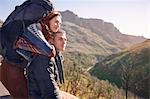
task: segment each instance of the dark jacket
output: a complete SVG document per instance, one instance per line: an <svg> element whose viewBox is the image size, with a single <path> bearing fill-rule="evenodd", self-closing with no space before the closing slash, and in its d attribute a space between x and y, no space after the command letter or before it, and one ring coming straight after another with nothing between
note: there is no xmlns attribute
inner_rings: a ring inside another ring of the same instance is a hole
<svg viewBox="0 0 150 99"><path fill-rule="evenodd" d="M33 99L61 99L61 96L57 81L58 81L59 76L60 71L62 72L64 71L60 70L57 69L63 65L56 66L55 62L51 61L49 57L42 55L36 55L32 62L31 63L28 70L28 74L29 88L30 92L29 90L29 96ZM57 60L60 61L62 60ZM63 79L62 77L61 79ZM62 80L61 82L63 82Z"/></svg>

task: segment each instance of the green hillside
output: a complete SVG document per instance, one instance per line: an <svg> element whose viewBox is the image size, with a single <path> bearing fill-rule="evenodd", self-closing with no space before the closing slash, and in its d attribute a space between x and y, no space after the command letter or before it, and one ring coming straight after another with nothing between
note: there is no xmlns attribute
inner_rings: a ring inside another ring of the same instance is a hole
<svg viewBox="0 0 150 99"><path fill-rule="evenodd" d="M117 86L110 83L109 81L105 80L100 80L90 75L87 70L88 70L88 67L93 67L95 62L95 56L94 56L91 54L85 54L77 52L68 52L70 53L65 53L65 59L64 63L65 69L65 78L66 76L65 84L60 88L63 90L79 97L81 98L79 99L101 99L103 96L103 99L116 99L116 98L120 99L124 99L125 95L123 94L125 93L122 89L117 87ZM130 96L133 96L131 93Z"/></svg>
<svg viewBox="0 0 150 99"><path fill-rule="evenodd" d="M91 74L101 79L109 80L111 83L115 83L117 86L130 89L132 91L135 93L140 93L139 95L143 97L148 97L148 91L147 89L142 89L146 87L140 85L147 85L147 82L144 82L145 79L150 79L149 70L150 72L150 40L146 40L145 42L138 44L135 45L117 54L111 55L107 57L102 61L97 63L90 71ZM137 88L135 92L135 87ZM142 91L144 90L144 92ZM140 84L139 83L140 81Z"/></svg>

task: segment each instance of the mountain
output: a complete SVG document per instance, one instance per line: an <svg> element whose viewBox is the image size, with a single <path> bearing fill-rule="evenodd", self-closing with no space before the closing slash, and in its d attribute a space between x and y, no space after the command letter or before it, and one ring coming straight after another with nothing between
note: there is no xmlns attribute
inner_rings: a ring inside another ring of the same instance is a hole
<svg viewBox="0 0 150 99"><path fill-rule="evenodd" d="M147 39L143 38L145 37L139 36L134 36L123 34L111 23L103 21L105 20L100 19L96 19L88 18L90 19L82 18L78 17L77 15L72 12L68 10L61 12L62 16L63 22L68 22L77 26L81 28L79 29L78 30L76 26L76 32L78 32L78 31L82 33L81 30L86 30L85 33L89 36L96 35L94 36L98 37L92 40L98 40L99 38L99 41L107 43L106 46L104 43L103 47L106 47L107 45L111 45L111 46L119 48L119 49L122 48L128 47L134 44L142 42ZM86 37L82 40L87 40L88 42L88 40ZM115 49L114 52L119 50L117 49ZM74 29L75 31L75 28L71 28ZM77 35L76 39L78 37ZM69 32L71 32L70 30ZM66 29L67 31L67 28Z"/></svg>
<svg viewBox="0 0 150 99"><path fill-rule="evenodd" d="M150 39L147 40L143 42L132 46L128 48L127 48L121 52L116 54L113 54L107 57L102 61L98 62L90 71L91 74L99 78L99 79L103 79L108 80L112 83L114 83L119 86L122 87L130 89L130 90L139 95L146 98L148 97L148 88L147 88L150 77L149 73L150 69L149 67L150 65Z"/></svg>
<svg viewBox="0 0 150 99"><path fill-rule="evenodd" d="M86 54L94 54L103 55L107 55L107 53L114 53L120 51L120 48L115 45L113 45L104 40L103 39L102 37L88 29L75 24L70 22L64 21L62 25L62 28L67 32L68 42L66 51L69 52L78 52Z"/></svg>

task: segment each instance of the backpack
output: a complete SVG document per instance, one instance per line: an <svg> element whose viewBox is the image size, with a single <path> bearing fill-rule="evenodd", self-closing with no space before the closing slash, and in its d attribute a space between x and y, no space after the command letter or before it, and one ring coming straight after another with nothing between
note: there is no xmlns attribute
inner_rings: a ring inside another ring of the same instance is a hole
<svg viewBox="0 0 150 99"><path fill-rule="evenodd" d="M19 6L16 6L14 11L8 16L6 20L3 24L0 30L0 46L1 50L0 55L1 53L3 57L8 57L6 58L11 61L18 59L16 58L20 58L16 52L15 49L13 49L14 44L17 40L19 36L23 33L25 28L31 24L32 24L39 21L41 18L46 16L54 10L52 3L47 0L28 0ZM12 58L10 59L7 58Z"/></svg>

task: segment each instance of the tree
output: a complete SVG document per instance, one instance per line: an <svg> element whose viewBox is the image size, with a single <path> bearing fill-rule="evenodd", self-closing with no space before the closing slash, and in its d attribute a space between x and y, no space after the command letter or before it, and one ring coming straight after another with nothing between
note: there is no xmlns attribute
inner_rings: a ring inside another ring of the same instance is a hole
<svg viewBox="0 0 150 99"><path fill-rule="evenodd" d="M130 56L127 56L131 58L129 60L129 58L125 60L127 61L124 61L124 63L121 61L120 61L122 69L122 70L121 74L122 72L121 76L122 80L122 85L125 90L125 93L126 99L128 98L128 91L130 88L131 87L134 75L134 62L132 58L132 56L128 55Z"/></svg>

